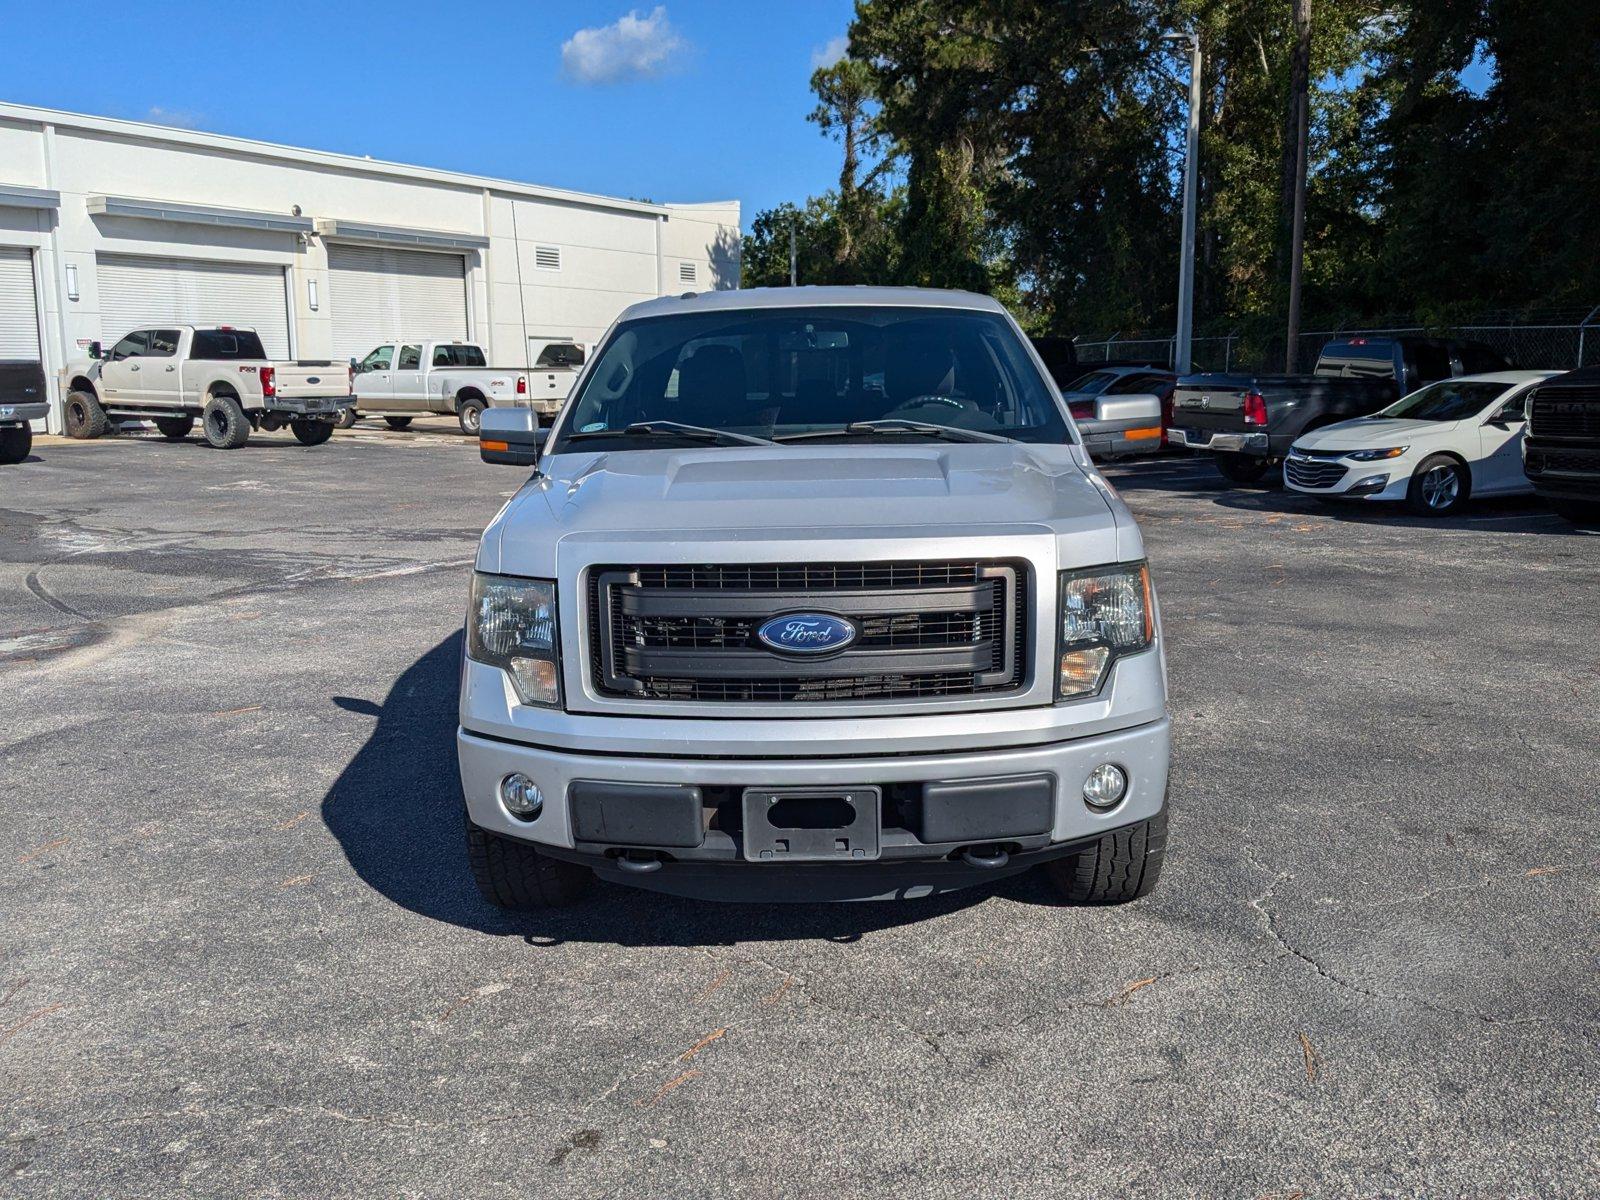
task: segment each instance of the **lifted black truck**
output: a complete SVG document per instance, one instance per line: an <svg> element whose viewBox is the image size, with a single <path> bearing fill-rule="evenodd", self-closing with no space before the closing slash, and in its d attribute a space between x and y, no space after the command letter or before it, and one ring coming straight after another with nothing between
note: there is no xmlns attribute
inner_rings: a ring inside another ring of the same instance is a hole
<svg viewBox="0 0 1600 1200"><path fill-rule="evenodd" d="M1355 337L1326 343L1311 375L1227 373L1195 374L1178 379L1174 397L1169 443L1212 452L1221 475L1234 483L1256 483L1281 462L1296 438L1313 429L1375 412L1415 389L1446 378L1508 369L1509 363L1491 348L1475 342L1423 337Z"/></svg>
<svg viewBox="0 0 1600 1200"><path fill-rule="evenodd" d="M1546 499L1558 513L1573 521L1587 524L1600 522L1600 367L1588 367L1557 376L1539 385L1530 396L1523 448L1524 471L1536 494Z"/></svg>

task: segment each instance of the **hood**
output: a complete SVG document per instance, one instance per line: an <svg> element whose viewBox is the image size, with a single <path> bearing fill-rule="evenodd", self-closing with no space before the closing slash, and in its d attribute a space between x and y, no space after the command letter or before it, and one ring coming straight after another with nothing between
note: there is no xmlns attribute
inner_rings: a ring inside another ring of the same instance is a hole
<svg viewBox="0 0 1600 1200"><path fill-rule="evenodd" d="M1077 536L1088 562L1116 559L1119 518L1107 490L1079 466L1066 445L975 444L740 447L562 454L543 461L542 475L529 483L498 519L503 570L527 569L546 558L554 541L574 537L663 533L679 544L694 538L790 538L815 542L836 534L856 538L884 530L959 536L1021 529Z"/></svg>
<svg viewBox="0 0 1600 1200"><path fill-rule="evenodd" d="M1308 449L1330 451L1339 450L1379 449L1415 443L1455 432L1462 422L1419 420L1396 418L1362 418L1330 425L1297 438L1294 444Z"/></svg>

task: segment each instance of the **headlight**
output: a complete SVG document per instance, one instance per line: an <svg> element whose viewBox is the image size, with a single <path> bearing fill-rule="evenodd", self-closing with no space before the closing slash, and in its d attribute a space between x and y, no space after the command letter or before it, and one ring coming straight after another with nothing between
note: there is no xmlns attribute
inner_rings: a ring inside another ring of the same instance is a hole
<svg viewBox="0 0 1600 1200"><path fill-rule="evenodd" d="M555 586L551 581L532 580L474 572L467 626L467 654L472 660L507 671L523 704L553 706L560 704Z"/></svg>
<svg viewBox="0 0 1600 1200"><path fill-rule="evenodd" d="M1153 643L1154 621L1148 564L1138 563L1061 573L1060 580L1060 623L1057 698L1063 700L1079 698L1097 693L1117 656L1145 650Z"/></svg>
<svg viewBox="0 0 1600 1200"><path fill-rule="evenodd" d="M1401 446L1391 448L1353 451L1344 456L1349 459L1355 461L1376 461L1396 458L1404 454L1409 447Z"/></svg>

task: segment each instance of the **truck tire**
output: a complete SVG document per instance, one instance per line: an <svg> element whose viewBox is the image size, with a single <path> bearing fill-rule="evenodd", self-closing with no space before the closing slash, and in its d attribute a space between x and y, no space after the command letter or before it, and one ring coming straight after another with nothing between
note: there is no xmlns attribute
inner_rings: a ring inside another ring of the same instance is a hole
<svg viewBox="0 0 1600 1200"><path fill-rule="evenodd" d="M248 440L251 430L249 422L237 399L227 395L219 395L210 397L205 403L202 414L202 426L207 443L218 449L234 449L242 447Z"/></svg>
<svg viewBox="0 0 1600 1200"><path fill-rule="evenodd" d="M358 415L354 407L343 409L335 423L337 428L342 429L348 429L354 426L358 418Z"/></svg>
<svg viewBox="0 0 1600 1200"><path fill-rule="evenodd" d="M154 423L162 436L169 441L180 441L186 438L192 430L195 422L193 416L160 417L154 418Z"/></svg>
<svg viewBox="0 0 1600 1200"><path fill-rule="evenodd" d="M486 405L481 399L469 399L461 402L458 408L458 421L463 432L468 435L474 437L478 437L481 427L481 417Z"/></svg>
<svg viewBox="0 0 1600 1200"><path fill-rule="evenodd" d="M384 418L385 422L391 429L398 430L404 430L409 428L414 418L406 417L389 416Z"/></svg>
<svg viewBox="0 0 1600 1200"><path fill-rule="evenodd" d="M1259 484L1272 465L1272 460L1233 452L1219 452L1214 455L1217 468L1223 476L1231 482L1243 485Z"/></svg>
<svg viewBox="0 0 1600 1200"><path fill-rule="evenodd" d="M335 424L332 420L312 419L295 419L290 422L290 427L294 436L302 445L309 446L321 445L330 439L334 430Z"/></svg>
<svg viewBox="0 0 1600 1200"><path fill-rule="evenodd" d="M89 392L75 391L69 394L64 409L64 423L67 436L81 440L93 439L104 435L109 427L108 417L96 397Z"/></svg>
<svg viewBox="0 0 1600 1200"><path fill-rule="evenodd" d="M587 868L543 855L531 843L492 834L468 820L466 828L468 859L475 882L484 899L501 908L524 911L567 906L580 900L593 886L594 874Z"/></svg>
<svg viewBox="0 0 1600 1200"><path fill-rule="evenodd" d="M1056 888L1068 902L1085 905L1111 905L1125 903L1147 895L1153 888L1160 874L1166 842L1167 815L1164 811L1149 820L1107 833L1085 849L1045 864L1045 868Z"/></svg>
<svg viewBox="0 0 1600 1200"><path fill-rule="evenodd" d="M22 462L27 458L31 450L33 436L31 427L26 423L19 426L0 427L0 465L9 465Z"/></svg>
<svg viewBox="0 0 1600 1200"><path fill-rule="evenodd" d="M1407 494L1407 502L1413 514L1434 517L1450 515L1458 511L1467 499L1470 492L1470 476L1466 467L1458 460L1445 454L1437 454L1424 459L1414 472Z"/></svg>

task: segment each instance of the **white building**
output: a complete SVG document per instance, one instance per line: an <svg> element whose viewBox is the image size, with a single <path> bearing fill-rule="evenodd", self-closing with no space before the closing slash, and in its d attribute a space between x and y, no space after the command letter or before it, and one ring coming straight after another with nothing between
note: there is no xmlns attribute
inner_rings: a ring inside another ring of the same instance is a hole
<svg viewBox="0 0 1600 1200"><path fill-rule="evenodd" d="M343 362L396 335L454 337L481 342L493 365L530 366L546 341L566 339L592 344L624 306L663 294L738 286L739 202L682 205L645 203L160 126L0 103L0 358L42 358L52 382L52 429L59 429L58 370L85 357L90 341L111 343L134 328L173 323L224 323L255 327L272 356Z"/></svg>

